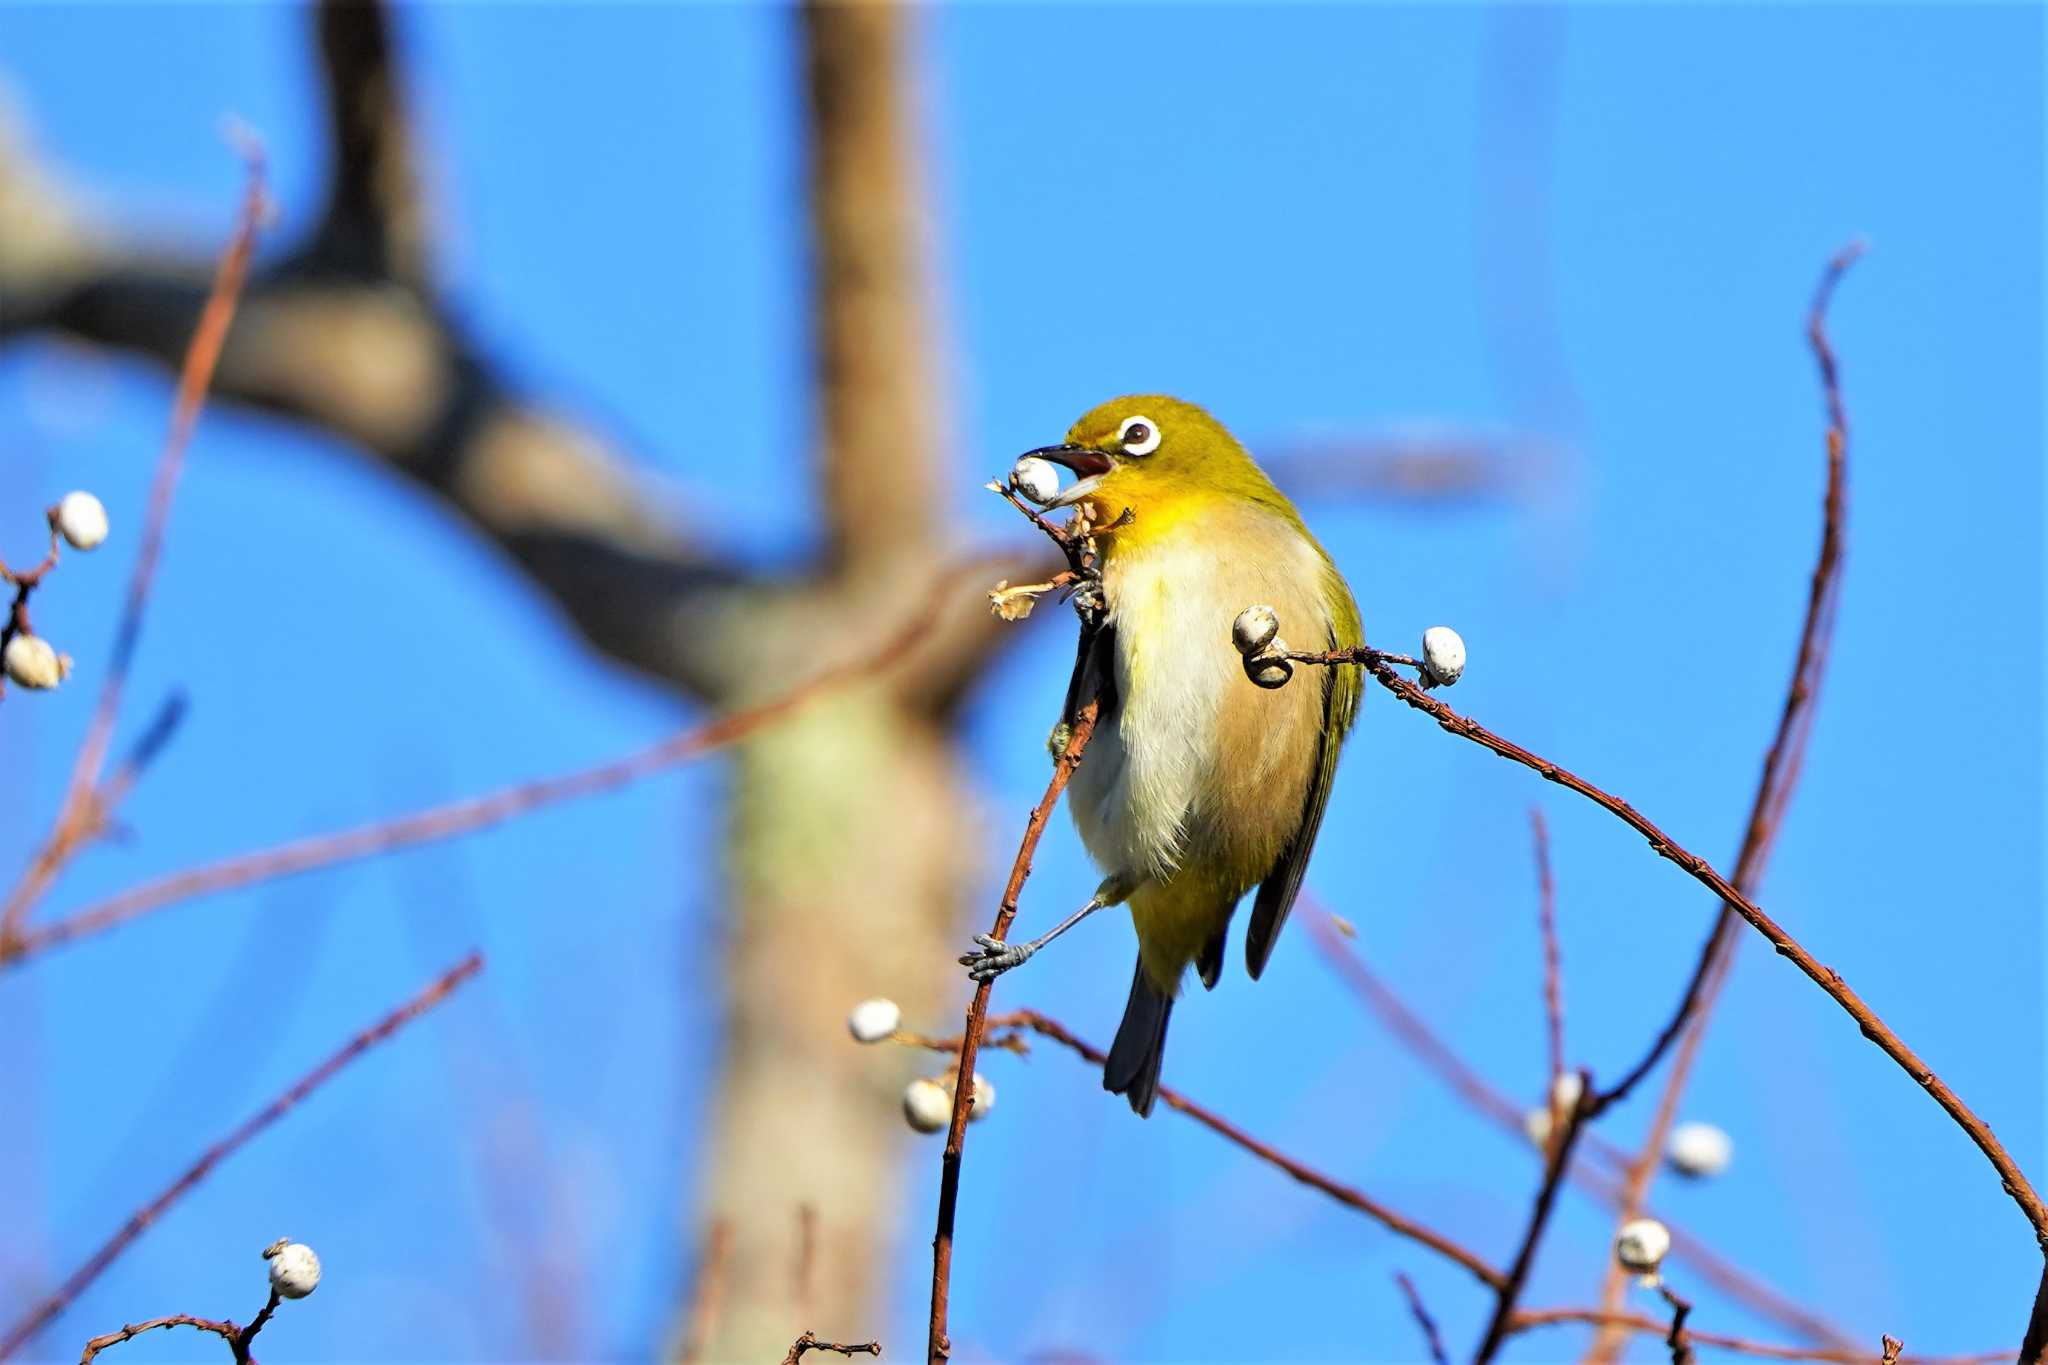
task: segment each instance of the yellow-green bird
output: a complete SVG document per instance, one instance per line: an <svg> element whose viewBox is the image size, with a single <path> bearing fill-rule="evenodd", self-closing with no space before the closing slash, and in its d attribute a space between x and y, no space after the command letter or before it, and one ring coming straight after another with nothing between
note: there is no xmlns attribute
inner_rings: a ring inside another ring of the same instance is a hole
<svg viewBox="0 0 2048 1365"><path fill-rule="evenodd" d="M1345 580L1292 505L1224 426L1199 406L1163 395L1136 395L1105 402L1075 422L1063 443L1029 452L1079 476L1051 505L1088 504L1099 538L1106 625L1096 638L1093 666L1106 685L1103 710L1068 793L1082 842L1106 876L1091 902L1039 940L1011 947L982 935L980 951L961 959L978 979L1009 969L1098 907L1129 903L1141 949L1129 1001L1104 1070L1104 1085L1145 1116L1155 1101L1170 1011L1190 963L1210 988L1221 974L1230 920L1242 895L1257 886L1245 955L1250 976L1260 976L1297 895L1361 693L1356 668L1303 669L1289 685L1268 691L1248 680L1232 622L1247 606L1270 605L1294 648L1337 649L1364 643L1359 613Z"/></svg>

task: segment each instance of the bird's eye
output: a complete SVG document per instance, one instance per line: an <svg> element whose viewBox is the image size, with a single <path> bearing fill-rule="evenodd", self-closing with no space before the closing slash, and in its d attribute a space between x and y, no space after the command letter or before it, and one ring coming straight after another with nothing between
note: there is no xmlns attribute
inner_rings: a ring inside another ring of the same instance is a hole
<svg viewBox="0 0 2048 1365"><path fill-rule="evenodd" d="M1125 419L1121 425L1117 439L1125 454L1136 456L1148 455L1158 448L1161 437L1160 429L1147 417L1133 416Z"/></svg>

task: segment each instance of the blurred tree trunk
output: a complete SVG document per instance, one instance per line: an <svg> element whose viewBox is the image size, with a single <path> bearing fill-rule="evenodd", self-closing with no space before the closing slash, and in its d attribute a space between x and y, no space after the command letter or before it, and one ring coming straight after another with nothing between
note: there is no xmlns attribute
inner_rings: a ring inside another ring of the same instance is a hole
<svg viewBox="0 0 2048 1365"><path fill-rule="evenodd" d="M699 1190L707 1211L734 1226L727 1314L703 1353L708 1360L774 1360L798 1327L867 1333L901 1204L903 1134L894 1068L849 1067L844 1017L850 1003L876 993L898 1000L914 1018L932 1018L955 984L945 970L977 849L941 698L911 678L908 687L876 686L835 698L750 742L735 763L730 842L734 883L724 1060ZM815 320L821 410L820 479L828 531L811 625L773 628L750 658L798 641L878 635L943 549L930 513L942 473L933 439L940 425L925 303L922 203L907 120L906 12L890 4L808 4L801 14L809 93ZM813 1303L793 1303L799 1201L818 1210ZM757 691L778 689L801 665L759 670Z"/></svg>
<svg viewBox="0 0 2048 1365"><path fill-rule="evenodd" d="M385 11L334 0L318 10L334 165L325 216L307 240L251 287L220 367L215 392L329 429L457 506L603 651L716 708L745 706L872 645L913 611L951 548L935 508L945 505L923 239L924 208L909 114L907 12L893 4L809 5L799 28L807 75L824 542L810 571L794 579L761 580L696 543L655 512L620 451L514 394L435 294L411 133ZM714 1217L730 1221L724 1295L707 1340L691 1343L679 1314L669 1348L708 1360L774 1361L805 1328L851 1337L871 1333L902 1199L900 1073L855 1052L843 1028L848 1005L867 995L890 995L914 1018L933 1018L959 987L947 964L980 844L950 733L954 702L985 664L997 636L977 595L963 582L905 670L832 696L742 745L731 764L726 906L723 1047L710 1095L703 1163L678 1235L693 1247ZM45 330L175 363L206 287L206 257L147 254L92 229L0 128L1 338ZM799 1266L809 1247L808 1297L799 1303ZM801 1207L815 1209L815 1244L805 1235Z"/></svg>

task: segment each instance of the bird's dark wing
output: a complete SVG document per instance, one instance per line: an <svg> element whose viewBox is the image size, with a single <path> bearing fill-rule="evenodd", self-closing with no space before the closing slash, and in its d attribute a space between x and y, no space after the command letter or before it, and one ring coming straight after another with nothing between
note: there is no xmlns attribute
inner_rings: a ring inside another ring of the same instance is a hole
<svg viewBox="0 0 2048 1365"><path fill-rule="evenodd" d="M1062 722L1071 724L1083 698L1092 692L1099 697L1098 727L1109 724L1118 704L1116 681L1117 636L1114 625L1104 624L1091 637L1084 632L1080 639L1061 715Z"/></svg>

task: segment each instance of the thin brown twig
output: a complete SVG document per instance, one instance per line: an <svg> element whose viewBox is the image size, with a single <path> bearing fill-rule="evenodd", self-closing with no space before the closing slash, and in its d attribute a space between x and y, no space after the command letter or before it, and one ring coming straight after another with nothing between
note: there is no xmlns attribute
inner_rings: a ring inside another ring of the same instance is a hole
<svg viewBox="0 0 2048 1365"><path fill-rule="evenodd" d="M232 1320L211 1320L183 1314L178 1314L127 1325L117 1331L92 1338L85 1343L80 1358L80 1365L89 1365L101 1351L152 1330L186 1326L221 1336L229 1345L235 1351L242 1331ZM246 1358L238 1353L237 1360Z"/></svg>
<svg viewBox="0 0 2048 1365"><path fill-rule="evenodd" d="M12 965L38 953L110 929L171 904L472 833L553 804L608 792L728 746L834 689L880 673L904 661L967 566L964 561L941 574L924 604L894 633L872 650L827 670L778 697L691 728L640 751L595 766L343 830L316 835L177 872L137 885L0 944L0 966Z"/></svg>
<svg viewBox="0 0 2048 1365"><path fill-rule="evenodd" d="M1766 1359L1813 1362L1823 1365L1882 1365L1882 1357L1863 1351L1784 1346L1756 1342L1737 1337L1688 1329L1685 1336L1693 1344ZM1628 1333L1668 1337L1670 1325L1645 1315L1589 1308L1550 1308L1523 1310L1516 1315L1511 1330L1516 1334L1545 1326L1572 1325L1614 1326ZM1904 1357L1898 1365L1988 1365L2013 1359L2010 1349L1950 1357Z"/></svg>
<svg viewBox="0 0 2048 1365"><path fill-rule="evenodd" d="M1734 868L1734 884L1748 896L1758 892L1800 772L1828 661L1838 603L1847 515L1847 416L1837 361L1826 331L1827 310L1839 281L1862 252L1860 242L1838 253L1826 268L1808 311L1807 333L1820 375L1827 420L1822 530L1793 668L1777 725L1767 750ZM1740 927L1736 910L1722 904L1677 1007L1644 1056L1614 1088L1615 1099L1623 1097L1658 1064L1675 1039L1683 1037L1645 1136L1623 1177L1622 1222L1633 1217L1644 1202L1694 1066L1710 1018L1738 951ZM1608 1265L1600 1298L1604 1309L1620 1309L1627 1278L1618 1265ZM1623 1336L1603 1329L1588 1359L1608 1365L1618 1357Z"/></svg>
<svg viewBox="0 0 2048 1365"><path fill-rule="evenodd" d="M118 1231L59 1286L0 1337L0 1361L9 1357L67 1308L105 1269L181 1198L203 1181L218 1165L279 1120L347 1066L441 1002L483 967L482 955L473 952L417 994L362 1031L207 1150L160 1193L130 1216Z"/></svg>
<svg viewBox="0 0 2048 1365"><path fill-rule="evenodd" d="M698 1269L684 1342L678 1357L679 1365L694 1365L703 1360L703 1354L717 1325L724 1306L733 1229L729 1219L717 1218L708 1228Z"/></svg>
<svg viewBox="0 0 2048 1365"><path fill-rule="evenodd" d="M946 1360L950 1352L947 1319L954 1227L966 1127L973 1091L973 1074L987 1020L988 1003L994 978L980 981L968 1006L960 1051L952 1115L943 1156L934 1249L928 1337L928 1361L933 1365ZM991 930L992 938L1004 939L1016 915L1022 887L1029 876L1037 846L1052 811L1080 762L1100 714L1100 695L1088 695L1071 716L1069 736L1044 793L1030 815ZM1076 670L1077 678L1085 673L1089 644L1084 640Z"/></svg>
<svg viewBox="0 0 2048 1365"><path fill-rule="evenodd" d="M864 1343L844 1343L821 1341L810 1331L805 1331L792 1345L784 1358L783 1365L798 1365L805 1353L811 1351L825 1351L834 1352L849 1358L858 1354L867 1354L880 1358L881 1352L880 1342L872 1340Z"/></svg>
<svg viewBox="0 0 2048 1365"><path fill-rule="evenodd" d="M1658 1291L1673 1311L1666 1338L1670 1353L1672 1365L1693 1365L1694 1359L1686 1324L1694 1306L1670 1288L1668 1283L1659 1282Z"/></svg>
<svg viewBox="0 0 2048 1365"><path fill-rule="evenodd" d="M1505 1282L1497 1288L1495 1308L1474 1358L1481 1365L1494 1359L1506 1340L1512 1315L1530 1274L1544 1232L1571 1163L1573 1150L1584 1126L1593 1115L1596 1096L1589 1072L1578 1072L1581 1085L1569 1108L1559 1116L1562 1127L1547 1142L1544 1172L1519 1247ZM1552 1113L1557 1114L1558 1107L1553 1100Z"/></svg>
<svg viewBox="0 0 2048 1365"><path fill-rule="evenodd" d="M268 213L264 160L253 139L243 138L248 180L234 233L219 262L212 288L185 354L176 391L169 432L158 459L137 554L100 695L82 741L53 828L0 912L0 949L16 939L31 908L51 884L69 857L104 828L107 812L98 787L164 545L172 503L193 432L238 303L258 232Z"/></svg>
<svg viewBox="0 0 2048 1365"><path fill-rule="evenodd" d="M1423 1336L1433 1362L1437 1365L1449 1365L1447 1352L1437 1324L1425 1305L1412 1281L1405 1272L1396 1272L1394 1278L1406 1301L1411 1314Z"/></svg>
<svg viewBox="0 0 2048 1365"><path fill-rule="evenodd" d="M1340 978L1403 1044L1470 1106L1520 1142L1529 1140L1518 1108L1459 1057L1447 1044L1342 941L1330 924L1333 918L1304 893L1303 909L1311 938ZM1674 1254L1691 1266L1697 1276L1753 1311L1813 1340L1841 1350L1850 1348L1850 1336L1805 1307L1727 1261L1683 1229L1664 1220L1672 1235ZM1619 1207L1620 1187L1616 1180L1575 1161L1568 1173L1573 1182L1611 1207ZM1616 1171L1626 1166L1628 1155L1588 1129L1579 1144L1601 1163Z"/></svg>
<svg viewBox="0 0 2048 1365"><path fill-rule="evenodd" d="M1565 1072L1561 956L1557 933L1555 884L1551 863L1547 824L1539 807L1531 805L1530 816L1539 891L1539 922L1543 947L1543 990L1549 1050L1549 1075L1553 1085Z"/></svg>

